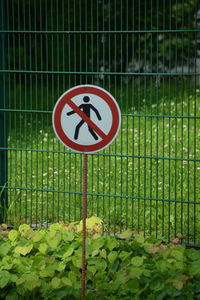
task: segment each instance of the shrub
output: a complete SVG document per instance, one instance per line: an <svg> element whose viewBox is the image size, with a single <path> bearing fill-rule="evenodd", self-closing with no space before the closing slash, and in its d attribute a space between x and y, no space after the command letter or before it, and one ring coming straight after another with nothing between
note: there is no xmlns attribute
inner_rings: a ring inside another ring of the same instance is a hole
<svg viewBox="0 0 200 300"><path fill-rule="evenodd" d="M187 249L182 245L165 244L160 240L156 240L152 237L144 239L140 234L134 235L128 231L121 234L122 240L118 240L114 237L99 234L102 225L100 219L93 217L87 220L87 226L88 230L86 252L87 267L86 278L87 283L85 300L98 299L166 299L200 299L200 252L193 249ZM40 229L35 231L25 224L19 226L18 230L11 230L6 237L1 236L0 241L0 299L12 300L25 299L50 299L54 300L69 299L81 299L81 278L82 254L81 250L82 244L81 223L68 226L58 223L52 225L47 229Z"/></svg>

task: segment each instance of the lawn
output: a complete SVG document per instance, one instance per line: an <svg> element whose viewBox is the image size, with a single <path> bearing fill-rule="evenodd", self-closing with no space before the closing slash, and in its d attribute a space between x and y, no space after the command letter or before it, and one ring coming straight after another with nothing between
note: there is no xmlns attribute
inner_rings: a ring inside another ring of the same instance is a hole
<svg viewBox="0 0 200 300"><path fill-rule="evenodd" d="M139 95L133 104L129 100L131 91L129 89L120 95L120 99L126 99L126 105L119 103L122 109L122 120L121 129L115 142L108 148L96 154L88 154L88 216L96 215L103 219L106 225L105 230L113 233L129 228L135 231L142 231L145 235L152 234L169 239L179 233L183 235L188 243L200 243L199 207L200 203L199 183L200 169L200 118L200 93L198 89L175 96L168 97L163 87L159 95L154 94L147 89ZM57 221L70 222L81 218L82 155L70 151L62 146L55 136L51 124L51 110L43 108L43 114L38 110L34 112L29 111L10 113L9 127L10 127L8 159L9 163L8 176L9 214L8 219L11 224L17 224L25 222L35 225L50 223Z"/></svg>

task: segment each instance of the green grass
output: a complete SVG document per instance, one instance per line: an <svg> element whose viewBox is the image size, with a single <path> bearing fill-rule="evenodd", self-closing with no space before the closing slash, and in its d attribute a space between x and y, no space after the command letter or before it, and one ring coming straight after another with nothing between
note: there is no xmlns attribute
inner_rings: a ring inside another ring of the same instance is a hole
<svg viewBox="0 0 200 300"><path fill-rule="evenodd" d="M149 102L148 97L141 102L140 109L123 107L122 125L116 141L108 148L96 154L88 155L88 216L96 215L102 218L107 225L106 230L114 232L128 228L148 234L153 234L169 238L179 233L183 234L188 242L200 243L200 187L199 183L200 171L200 119L191 118L200 115L200 93L197 89L193 95L167 98L159 96L159 100ZM15 113L10 121L10 128L14 128L18 123L18 129L12 129L9 138L9 155L8 192L10 204L16 199L10 210L8 220L13 224L27 222L31 224L60 221L69 222L81 219L82 156L65 149L56 138L51 125L51 113ZM181 116L176 119L172 116Z"/></svg>

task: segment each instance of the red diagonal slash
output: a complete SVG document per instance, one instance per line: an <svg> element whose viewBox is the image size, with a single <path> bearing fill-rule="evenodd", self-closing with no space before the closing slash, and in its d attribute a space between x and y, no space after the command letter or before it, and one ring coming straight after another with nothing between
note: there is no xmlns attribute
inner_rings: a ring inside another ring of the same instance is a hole
<svg viewBox="0 0 200 300"><path fill-rule="evenodd" d="M88 118L86 114L80 110L78 106L75 104L69 99L68 98L67 103L81 118L86 122L88 126L92 128L102 139L105 139L107 137L101 129L89 118Z"/></svg>

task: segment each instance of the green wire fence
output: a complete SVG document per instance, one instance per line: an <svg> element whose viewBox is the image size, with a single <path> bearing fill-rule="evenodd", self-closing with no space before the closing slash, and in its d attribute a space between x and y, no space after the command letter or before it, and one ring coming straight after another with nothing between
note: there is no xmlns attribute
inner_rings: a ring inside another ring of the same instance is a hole
<svg viewBox="0 0 200 300"><path fill-rule="evenodd" d="M178 235L185 243L195 246L200 245L200 78L200 6L197 0L87 0L83 1L59 0L2 0L0 6L0 172L1 221L14 225L26 222L35 227L44 226L56 221L71 222L81 219L81 196L82 168L81 155L64 148L54 135L51 122L53 108L60 95L69 88L81 84L95 84L108 90L117 100L122 112L122 127L115 142L103 151L88 156L88 197L87 204L88 216L95 215L103 219L105 224L105 232L115 233L128 229L168 240Z"/></svg>

